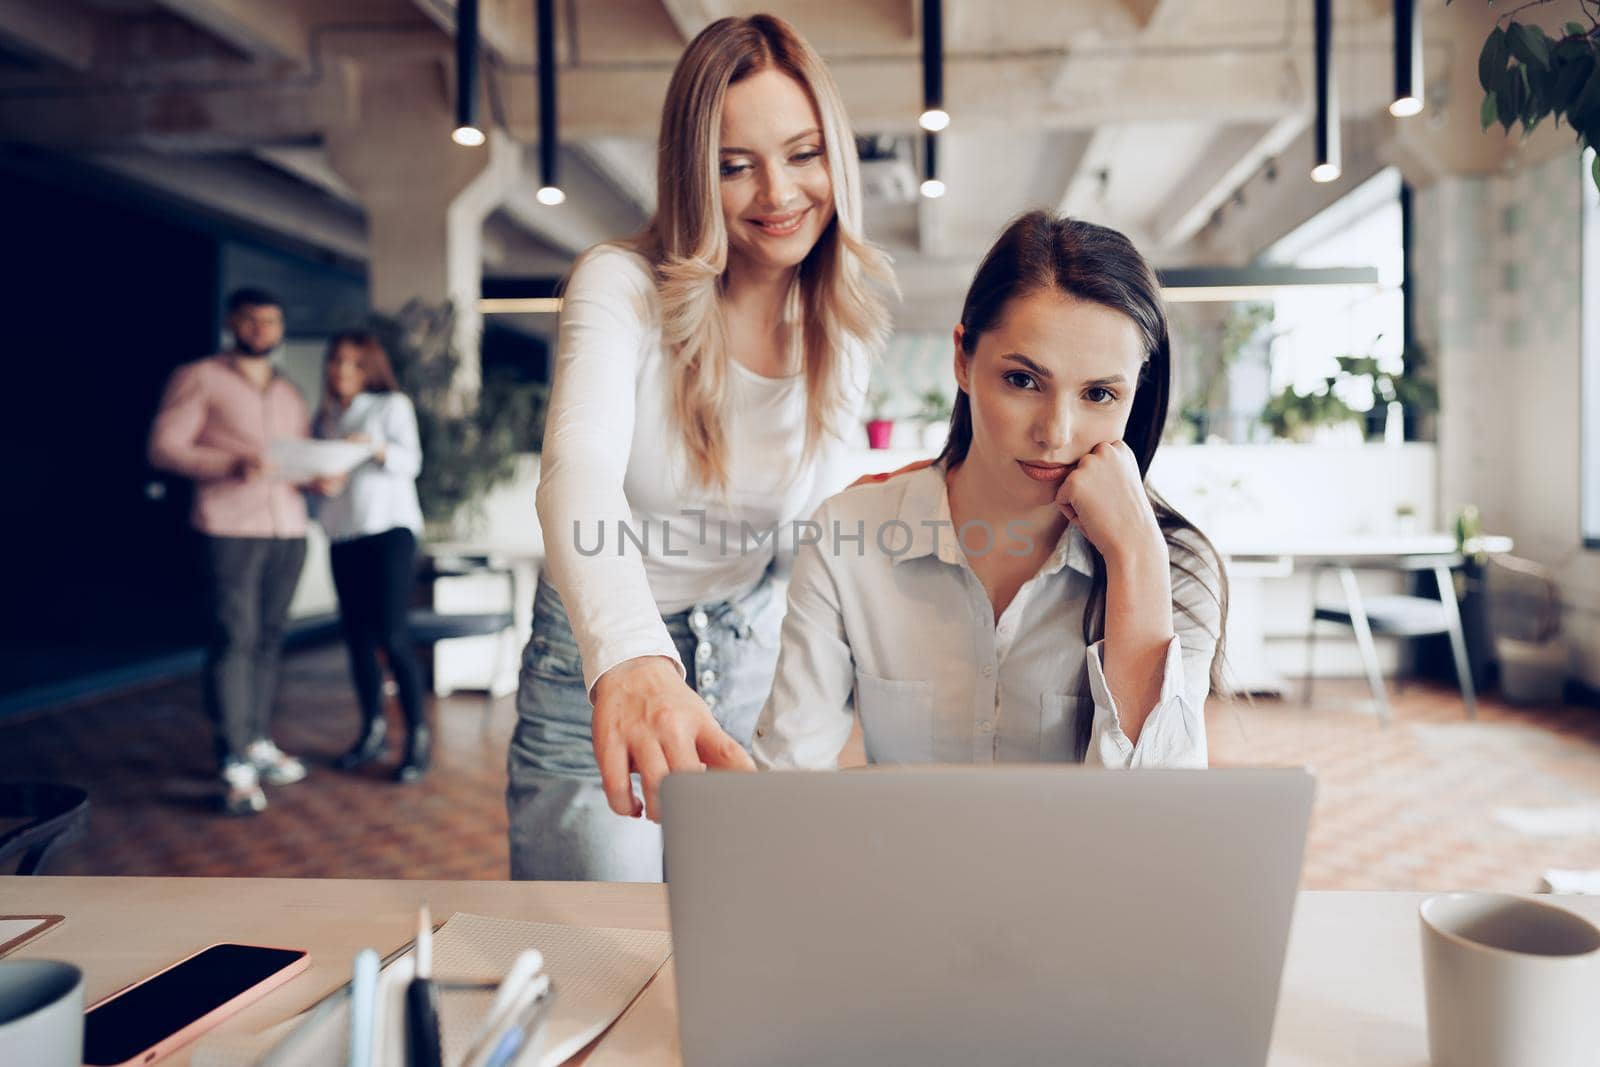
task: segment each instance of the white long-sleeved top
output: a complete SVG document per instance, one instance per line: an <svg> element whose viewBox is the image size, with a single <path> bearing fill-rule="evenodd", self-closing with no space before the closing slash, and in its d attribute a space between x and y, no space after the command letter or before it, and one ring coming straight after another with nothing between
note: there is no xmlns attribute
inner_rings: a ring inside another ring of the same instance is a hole
<svg viewBox="0 0 1600 1067"><path fill-rule="evenodd" d="M400 392L358 394L341 414L324 409L316 419L315 437L339 440L356 433L366 434L385 454L381 464L375 457L361 464L351 474L343 492L320 502L316 515L331 541L338 542L400 528L409 529L420 538L424 524L415 482L423 462L415 410L409 398Z"/></svg>
<svg viewBox="0 0 1600 1067"><path fill-rule="evenodd" d="M933 466L854 488L829 499L815 515L819 539L802 547L793 567L775 684L755 730L752 754L761 768L832 768L852 729L852 704L863 729L867 759L876 763L1068 762L1075 759L1073 726L1079 715L1092 715L1086 763L1110 767L1206 767L1204 708L1220 619L1218 603L1198 579L1173 568L1173 584L1175 636L1168 646L1158 700L1134 743L1126 735L1101 666L1103 640L1085 646L1081 624L1094 570L1085 538L1070 526L1037 573L1023 585L997 621L988 594L967 561L951 521L943 465ZM1006 534L998 531L991 550L1007 550ZM1079 683L1087 662L1087 692Z"/></svg>
<svg viewBox="0 0 1600 1067"><path fill-rule="evenodd" d="M737 597L756 586L770 566L786 572L794 552L794 525L847 482L846 443L839 434L858 425L870 373L866 351L858 347L841 354L845 403L809 461L804 456L807 404L805 377L763 378L730 359L732 397L725 427L730 480L725 495L694 481L673 409L670 367L662 343L658 297L651 268L641 255L613 246L600 246L582 257L564 291L553 383L543 445L537 509L545 540L548 575L564 601L578 645L587 689L611 667L632 658L660 654L682 665L661 615Z"/></svg>

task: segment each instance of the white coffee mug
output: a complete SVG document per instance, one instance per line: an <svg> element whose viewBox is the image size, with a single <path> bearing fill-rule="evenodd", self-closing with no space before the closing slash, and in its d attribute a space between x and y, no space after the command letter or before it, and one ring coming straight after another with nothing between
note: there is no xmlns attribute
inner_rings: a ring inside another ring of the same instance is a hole
<svg viewBox="0 0 1600 1067"><path fill-rule="evenodd" d="M0 1064L26 1064L30 1067L80 1067L83 1056L84 1020L84 997L82 973L76 966L53 960L0 961Z"/></svg>
<svg viewBox="0 0 1600 1067"><path fill-rule="evenodd" d="M1555 906L1512 895L1457 893L1430 897L1420 907L1429 1043L1433 1067L1600 1067L1600 929L1581 916Z"/></svg>

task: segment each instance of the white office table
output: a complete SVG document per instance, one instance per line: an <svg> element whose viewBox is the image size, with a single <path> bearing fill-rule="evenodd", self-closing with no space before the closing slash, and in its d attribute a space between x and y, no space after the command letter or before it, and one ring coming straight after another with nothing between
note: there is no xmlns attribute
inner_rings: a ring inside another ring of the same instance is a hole
<svg viewBox="0 0 1600 1067"><path fill-rule="evenodd" d="M352 955L364 945L386 952L412 937L417 905L427 900L438 919L458 910L525 920L656 930L668 928L665 891L658 885L551 883L148 878L36 878L0 877L0 913L61 913L67 921L6 958L63 958L84 967L91 1002L204 945L222 939L307 947L313 954L309 970L223 1025L246 1031L261 1029L294 1014L346 980ZM1306 892L1297 904L1269 1064L1273 1067L1427 1067L1417 908L1425 893ZM675 1025L675 988L670 960L627 1012L579 1061L590 1067L676 1067L680 1064ZM1600 923L1600 897L1561 897L1555 901ZM183 1065L189 1058L181 1053L167 1062Z"/></svg>

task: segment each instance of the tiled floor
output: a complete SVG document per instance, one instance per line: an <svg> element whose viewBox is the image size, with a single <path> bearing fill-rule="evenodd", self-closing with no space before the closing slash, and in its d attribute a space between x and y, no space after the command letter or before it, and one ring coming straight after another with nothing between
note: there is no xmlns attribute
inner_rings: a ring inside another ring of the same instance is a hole
<svg viewBox="0 0 1600 1067"><path fill-rule="evenodd" d="M509 698L499 700L485 728L482 700L472 696L444 699L436 709L440 749L434 773L415 786L391 785L379 771L343 775L326 764L354 735L355 717L340 651L324 648L292 656L287 665L277 736L282 747L317 760L307 782L270 791L270 810L254 819L232 820L215 815L208 729L201 716L197 681L185 681L0 727L0 780L55 779L86 785L93 802L90 835L52 862L51 873L489 879L505 877L504 757L512 716ZM1311 764L1320 778L1304 882L1310 888L1438 889L1463 887L1533 890L1545 868L1600 868L1600 711L1586 708L1518 709L1487 699L1476 724L1465 721L1453 688L1412 685L1395 699L1397 722L1383 727L1366 711L1360 682L1320 682L1317 707L1267 700L1250 704L1213 702L1208 718L1214 764ZM1545 836L1520 832L1495 817L1508 808L1564 810L1588 825Z"/></svg>

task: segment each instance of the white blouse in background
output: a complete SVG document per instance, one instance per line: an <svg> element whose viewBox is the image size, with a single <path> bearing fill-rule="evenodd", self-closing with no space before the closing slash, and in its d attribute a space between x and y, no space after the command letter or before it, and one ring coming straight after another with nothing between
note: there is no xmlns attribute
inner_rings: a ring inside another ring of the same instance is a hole
<svg viewBox="0 0 1600 1067"><path fill-rule="evenodd" d="M1023 585L997 622L986 590L967 562L951 524L943 467L937 465L840 492L815 514L821 542L802 546L793 567L775 684L755 731L753 757L762 768L832 768L852 729L852 703L861 723L868 761L880 763L1074 762L1074 722L1080 714L1093 715L1086 763L1111 767L1204 767L1207 763L1204 706L1221 611L1210 594L1194 577L1172 570L1173 596L1196 617L1174 610L1175 637L1168 648L1159 699L1133 744L1124 732L1101 666L1102 641L1086 647L1081 623L1093 571L1083 534L1070 527L1035 576ZM1005 550L1003 531L993 551ZM1088 689L1081 685L1086 660Z"/></svg>
<svg viewBox="0 0 1600 1067"><path fill-rule="evenodd" d="M784 572L793 556L793 525L848 482L848 448L842 436L827 434L809 462L803 457L807 406L804 376L765 379L732 360L730 410L725 429L730 483L725 496L694 483L672 410L670 369L662 344L658 296L651 269L642 255L603 245L584 255L565 287L537 498L550 578L563 600L580 650L586 688L623 660L653 654L680 661L661 615L738 597L753 588L772 565ZM853 433L858 426L870 368L864 351L852 349L843 356L845 403L834 430Z"/></svg>
<svg viewBox="0 0 1600 1067"><path fill-rule="evenodd" d="M423 460L413 403L402 393L359 393L342 413L320 412L314 430L317 438L340 440L358 432L366 435L385 452L382 464L373 457L360 465L351 474L345 489L341 494L321 500L316 516L333 542L382 533L394 528L409 528L420 540L424 524L415 483Z"/></svg>

